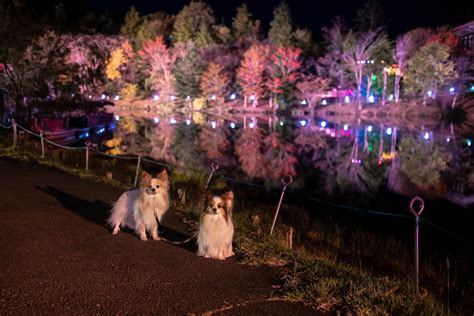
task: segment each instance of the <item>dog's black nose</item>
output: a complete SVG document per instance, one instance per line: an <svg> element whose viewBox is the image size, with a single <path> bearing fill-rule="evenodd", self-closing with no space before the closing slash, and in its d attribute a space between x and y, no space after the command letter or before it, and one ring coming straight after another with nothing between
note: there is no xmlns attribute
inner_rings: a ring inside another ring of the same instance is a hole
<svg viewBox="0 0 474 316"><path fill-rule="evenodd" d="M217 208L213 207L212 210L215 214L217 212Z"/></svg>
<svg viewBox="0 0 474 316"><path fill-rule="evenodd" d="M157 190L154 188L152 188L151 191L154 192Z"/></svg>

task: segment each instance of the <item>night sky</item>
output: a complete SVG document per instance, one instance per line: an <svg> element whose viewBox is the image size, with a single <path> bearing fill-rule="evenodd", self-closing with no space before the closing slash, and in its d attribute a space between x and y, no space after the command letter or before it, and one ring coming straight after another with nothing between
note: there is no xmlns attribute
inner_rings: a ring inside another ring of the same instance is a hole
<svg viewBox="0 0 474 316"><path fill-rule="evenodd" d="M413 28L418 27L449 25L459 25L473 19L474 5L466 5L470 1L453 0L445 1L415 0L398 0L394 1L382 0L383 7L389 34L393 36ZM299 27L306 27L312 30L316 37L318 37L322 26L330 24L333 17L338 16L344 17L350 22L352 21L356 10L364 4L365 0L332 0L322 1L300 0L287 0L291 10L294 23ZM133 3L141 14L163 11L172 14L178 13L183 6L189 3L189 0L93 0L71 1L65 5L74 10L103 12L107 11L119 22ZM254 17L262 21L264 30L268 30L268 25L271 20L274 7L279 4L282 0L256 0L252 1L232 0L207 0L213 9L219 22L223 21L229 25L235 13L236 9L242 2L246 2Z"/></svg>

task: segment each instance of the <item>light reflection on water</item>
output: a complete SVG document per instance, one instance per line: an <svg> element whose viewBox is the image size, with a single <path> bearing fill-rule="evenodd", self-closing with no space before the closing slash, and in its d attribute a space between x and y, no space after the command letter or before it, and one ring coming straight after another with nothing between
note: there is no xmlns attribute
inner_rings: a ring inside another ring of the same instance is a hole
<svg viewBox="0 0 474 316"><path fill-rule="evenodd" d="M237 178L252 181L278 184L280 177L291 175L296 179L295 186L326 193L343 193L348 192L375 193L386 187L393 191L408 195L419 193L441 194L451 190L466 194L474 192L474 172L470 163L472 155L470 134L451 126L430 122L423 124L406 121L401 124L392 119L360 120L345 120L330 118L321 119L307 115L295 115L291 117L280 117L269 115L233 115L219 116L207 115L197 112L190 114L176 114L160 117L155 114L119 112L114 111L117 128L113 134L114 141L103 142L103 149L118 154L130 154L146 156L180 166L207 170L211 161L217 161L224 172Z"/></svg>

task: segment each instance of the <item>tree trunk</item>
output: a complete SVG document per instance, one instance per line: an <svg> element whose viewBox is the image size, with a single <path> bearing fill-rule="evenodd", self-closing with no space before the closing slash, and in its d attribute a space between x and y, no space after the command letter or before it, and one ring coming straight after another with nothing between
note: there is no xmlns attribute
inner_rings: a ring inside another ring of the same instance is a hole
<svg viewBox="0 0 474 316"><path fill-rule="evenodd" d="M397 75L396 74L395 81L394 93L395 95L395 102L398 103L399 103L400 84L401 76Z"/></svg>
<svg viewBox="0 0 474 316"><path fill-rule="evenodd" d="M244 108L248 107L247 106L247 96L244 95Z"/></svg>
<svg viewBox="0 0 474 316"><path fill-rule="evenodd" d="M382 105L385 105L386 101L386 95L387 79L387 74L384 70L383 74L384 78L383 79L383 84L382 101Z"/></svg>
<svg viewBox="0 0 474 316"><path fill-rule="evenodd" d="M369 103L370 98L370 94L372 83L372 75L367 75L367 81L366 98L366 102Z"/></svg>

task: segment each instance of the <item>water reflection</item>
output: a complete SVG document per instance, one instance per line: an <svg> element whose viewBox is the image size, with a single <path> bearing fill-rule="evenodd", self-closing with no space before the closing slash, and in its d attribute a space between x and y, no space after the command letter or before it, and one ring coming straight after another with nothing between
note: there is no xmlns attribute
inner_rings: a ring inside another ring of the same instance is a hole
<svg viewBox="0 0 474 316"><path fill-rule="evenodd" d="M401 125L389 120L364 121L359 119L352 122L333 121L303 115L286 118L269 115L212 116L200 113L160 116L145 114L115 112L116 128L113 138L103 143L103 149L115 154L130 154L147 156L183 167L207 169L211 161L218 161L225 171L238 178L278 185L280 177L291 175L297 180L295 185L309 190L330 193L375 193L386 188L402 194L412 195L420 192L437 196L449 190L465 193L474 193L474 172L470 163L472 159L471 140L464 135L456 135L454 129L441 126L418 126L412 123Z"/></svg>

